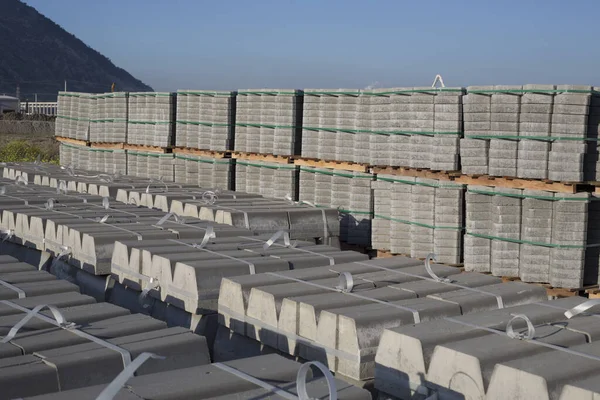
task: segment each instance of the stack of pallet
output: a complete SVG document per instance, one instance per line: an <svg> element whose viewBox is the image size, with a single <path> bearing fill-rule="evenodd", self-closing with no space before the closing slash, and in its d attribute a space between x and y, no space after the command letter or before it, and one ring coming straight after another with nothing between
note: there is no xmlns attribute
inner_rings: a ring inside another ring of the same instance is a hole
<svg viewBox="0 0 600 400"><path fill-rule="evenodd" d="M128 107L128 93L124 92L117 92L115 93L108 93L93 95L94 106L90 111L91 118L90 123L90 142L97 143L127 143Z"/></svg>
<svg viewBox="0 0 600 400"><path fill-rule="evenodd" d="M288 198L292 200L297 198L297 187L299 167L291 164L276 163L261 161L248 161L241 159L236 159L235 184L236 191L258 194L270 198Z"/></svg>

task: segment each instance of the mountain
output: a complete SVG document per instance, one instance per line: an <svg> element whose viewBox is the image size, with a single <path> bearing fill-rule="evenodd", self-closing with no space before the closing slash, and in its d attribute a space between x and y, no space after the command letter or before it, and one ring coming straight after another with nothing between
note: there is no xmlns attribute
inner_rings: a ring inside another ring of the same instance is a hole
<svg viewBox="0 0 600 400"><path fill-rule="evenodd" d="M152 91L152 88L135 78L125 70L114 65L109 59L90 47L55 23L19 0L0 0L0 94L14 95L19 84L21 99L34 100L34 94L38 92L38 101L56 101L57 91L64 90L64 80L67 80L68 91L92 92L109 92L113 81L118 91Z"/></svg>

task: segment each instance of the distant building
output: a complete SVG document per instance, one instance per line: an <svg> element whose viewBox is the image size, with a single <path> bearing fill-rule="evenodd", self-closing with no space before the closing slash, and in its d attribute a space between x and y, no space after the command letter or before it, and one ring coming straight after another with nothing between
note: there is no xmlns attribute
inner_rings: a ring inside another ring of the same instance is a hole
<svg viewBox="0 0 600 400"><path fill-rule="evenodd" d="M0 95L0 115L1 113L10 112L16 112L20 111L20 102L18 98L10 96L2 95Z"/></svg>

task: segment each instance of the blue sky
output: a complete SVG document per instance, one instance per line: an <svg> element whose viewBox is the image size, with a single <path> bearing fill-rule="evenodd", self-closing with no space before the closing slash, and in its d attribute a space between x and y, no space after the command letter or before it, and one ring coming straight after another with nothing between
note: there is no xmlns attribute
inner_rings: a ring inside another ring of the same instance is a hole
<svg viewBox="0 0 600 400"><path fill-rule="evenodd" d="M197 89L280 88L363 88L376 82L381 87L430 85L436 74L441 73L447 86L540 83L600 84L600 48L597 29L600 0L447 0L371 0L124 0L24 0L29 4L120 66L157 90Z"/></svg>

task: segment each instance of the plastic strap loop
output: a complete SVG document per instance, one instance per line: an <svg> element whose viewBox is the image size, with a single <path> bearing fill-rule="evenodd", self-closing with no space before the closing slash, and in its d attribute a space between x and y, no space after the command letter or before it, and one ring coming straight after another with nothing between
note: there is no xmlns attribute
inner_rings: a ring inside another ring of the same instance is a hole
<svg viewBox="0 0 600 400"><path fill-rule="evenodd" d="M329 400L337 400L337 390L334 377L328 368L320 362L314 361L303 363L298 372L296 382L296 389L299 400L311 400L312 398L307 394L306 384L307 376L311 366L317 367L323 374L328 386Z"/></svg>
<svg viewBox="0 0 600 400"><path fill-rule="evenodd" d="M337 289L344 293L351 293L354 286L354 283L352 275L350 272L342 272L339 276L340 280L339 285L335 287Z"/></svg>
<svg viewBox="0 0 600 400"><path fill-rule="evenodd" d="M564 314L566 318L570 319L575 316L580 314L597 305L600 304L600 299L593 299L584 302L575 307L572 308L566 311Z"/></svg>
<svg viewBox="0 0 600 400"><path fill-rule="evenodd" d="M441 278L434 273L431 267L431 261L437 262L436 255L433 253L429 253L426 258L425 263L425 268L427 272L435 281L445 283L451 283L452 281L451 279L447 278Z"/></svg>
<svg viewBox="0 0 600 400"><path fill-rule="evenodd" d="M533 339L535 334L535 329L530 319L526 315L522 314L516 314L509 320L506 326L506 335L513 339L526 340ZM527 332L525 333L515 332L513 329L513 323L517 320L524 320L527 325Z"/></svg>

